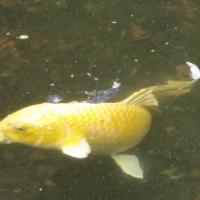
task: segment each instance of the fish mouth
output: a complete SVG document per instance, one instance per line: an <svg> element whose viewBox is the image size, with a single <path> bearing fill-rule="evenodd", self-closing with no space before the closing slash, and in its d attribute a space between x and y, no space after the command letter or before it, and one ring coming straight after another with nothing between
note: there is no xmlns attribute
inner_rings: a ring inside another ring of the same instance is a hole
<svg viewBox="0 0 200 200"><path fill-rule="evenodd" d="M3 143L8 144L12 142L3 134L2 130L0 130L0 131L0 143Z"/></svg>

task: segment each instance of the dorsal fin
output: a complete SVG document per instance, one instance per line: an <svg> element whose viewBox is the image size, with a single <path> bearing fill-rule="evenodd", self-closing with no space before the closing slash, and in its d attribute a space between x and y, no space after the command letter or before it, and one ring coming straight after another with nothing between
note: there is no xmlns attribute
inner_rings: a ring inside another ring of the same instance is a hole
<svg viewBox="0 0 200 200"><path fill-rule="evenodd" d="M148 107L154 106L158 106L158 103L156 99L155 99L153 94L152 93L153 90L150 88L146 88L141 90L137 92L136 92L132 95L123 101L124 103L136 106L138 105L139 106L150 106Z"/></svg>

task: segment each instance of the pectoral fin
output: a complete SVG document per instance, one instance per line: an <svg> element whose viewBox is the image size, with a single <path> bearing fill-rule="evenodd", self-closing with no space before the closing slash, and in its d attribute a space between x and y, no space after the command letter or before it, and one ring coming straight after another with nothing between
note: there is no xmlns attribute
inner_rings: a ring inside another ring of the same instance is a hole
<svg viewBox="0 0 200 200"><path fill-rule="evenodd" d="M80 158L84 158L88 156L88 155L91 151L91 150L90 146L85 138L82 138L79 142L74 145L66 145L62 147L62 152L65 154L69 155L73 157Z"/></svg>
<svg viewBox="0 0 200 200"><path fill-rule="evenodd" d="M125 173L137 178L143 178L143 172L139 165L139 162L137 157L133 155L117 154L113 155L111 155L112 157Z"/></svg>

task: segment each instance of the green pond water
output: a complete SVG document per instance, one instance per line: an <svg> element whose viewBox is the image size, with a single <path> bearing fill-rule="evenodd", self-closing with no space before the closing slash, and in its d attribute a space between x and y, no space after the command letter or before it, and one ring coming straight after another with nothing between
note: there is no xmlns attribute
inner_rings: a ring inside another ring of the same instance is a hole
<svg viewBox="0 0 200 200"><path fill-rule="evenodd" d="M151 0L140 0L131 1L115 0L109 1L85 0L81 1L63 0L0 0L0 119L21 108L38 103L45 102L48 94L57 94L63 97L65 102L76 100L83 100L87 98L83 91L105 90L110 88L114 80L118 79L122 84L118 93L110 100L116 102L124 99L134 92L142 88L165 83L169 80L185 80L182 71L187 61L200 65L200 11L200 2L196 0L165 0L161 1ZM160 102L160 112L152 112L153 121L149 133L139 145L127 152L137 156L144 171L144 180L135 179L123 173L113 160L108 156L92 156L82 160L72 158L63 154L59 151L35 148L18 144L0 145L0 200L7 200L103 200L170 200L200 200L200 85L198 81L190 92L182 96L169 98L164 101ZM27 39L17 38L27 34Z"/></svg>

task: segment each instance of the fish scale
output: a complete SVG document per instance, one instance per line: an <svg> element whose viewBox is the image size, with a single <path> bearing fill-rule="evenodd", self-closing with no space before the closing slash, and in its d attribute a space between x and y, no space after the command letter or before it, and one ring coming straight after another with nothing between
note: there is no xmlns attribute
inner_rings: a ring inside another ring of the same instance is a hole
<svg viewBox="0 0 200 200"><path fill-rule="evenodd" d="M133 106L122 103L104 103L96 104L80 103L82 104L76 103L78 104L69 104L68 106L59 104L61 110L62 110L62 115L60 115L63 119L63 120L67 119L66 123L70 126L77 127L84 127L85 131L85 136L89 144L91 145L93 154L111 154L120 152L128 149L138 144L144 136L148 131L150 126L151 120L151 116L148 110L144 108L140 107ZM104 144L102 148L100 147ZM55 105L56 108L58 105Z"/></svg>

